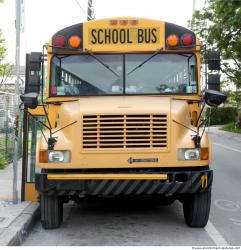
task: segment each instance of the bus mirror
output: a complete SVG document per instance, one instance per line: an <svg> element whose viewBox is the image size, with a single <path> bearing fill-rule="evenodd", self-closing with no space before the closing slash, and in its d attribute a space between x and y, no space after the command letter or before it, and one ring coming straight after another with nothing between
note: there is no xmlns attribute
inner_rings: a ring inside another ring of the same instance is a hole
<svg viewBox="0 0 241 250"><path fill-rule="evenodd" d="M208 69L211 70L220 70L220 52L218 51L210 51L207 56Z"/></svg>
<svg viewBox="0 0 241 250"><path fill-rule="evenodd" d="M38 106L38 94L33 92L29 93L27 93L20 96L20 98L23 103L25 107L25 108L29 108L34 109Z"/></svg>
<svg viewBox="0 0 241 250"><path fill-rule="evenodd" d="M220 91L220 75L218 74L208 74L208 88L209 90L213 90Z"/></svg>
<svg viewBox="0 0 241 250"><path fill-rule="evenodd" d="M26 86L25 93L30 93L34 92L35 93L39 93L40 89L40 76L38 75L30 75L28 80L28 84Z"/></svg>
<svg viewBox="0 0 241 250"><path fill-rule="evenodd" d="M42 53L40 52L31 52L29 58L29 71L40 71L41 69L41 65L42 59L41 61L42 55Z"/></svg>
<svg viewBox="0 0 241 250"><path fill-rule="evenodd" d="M211 89L207 90L206 91L204 97L205 103L210 106L218 106L224 102L227 98L227 96L220 92L215 90L209 90Z"/></svg>

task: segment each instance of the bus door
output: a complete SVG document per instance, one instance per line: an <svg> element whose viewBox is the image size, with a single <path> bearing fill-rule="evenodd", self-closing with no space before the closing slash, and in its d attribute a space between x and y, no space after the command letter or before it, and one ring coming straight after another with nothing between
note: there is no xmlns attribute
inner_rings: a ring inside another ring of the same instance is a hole
<svg viewBox="0 0 241 250"><path fill-rule="evenodd" d="M43 126L38 121L45 122L45 118L44 113L42 107L39 107L34 110L31 110L31 114L25 111L24 113L23 136L23 149L22 172L22 184L21 201L37 201L38 197L37 198L37 193L35 189L35 173L41 171L36 165L36 150L37 140L41 135L42 131L44 130Z"/></svg>
<svg viewBox="0 0 241 250"><path fill-rule="evenodd" d="M23 145L22 168L22 180L21 201L37 201L37 193L35 189L35 173L39 171L36 165L36 151L37 139L41 134L43 130L43 125L37 121L45 122L45 117L44 113L43 106L39 106L35 109L24 110L23 125ZM43 66L44 57L42 53L38 52L33 52L29 54L26 54L26 61L25 84L25 93L30 93L32 92L40 94L40 87L44 87L44 83L40 81L40 75L42 72L42 81L44 81L44 77Z"/></svg>

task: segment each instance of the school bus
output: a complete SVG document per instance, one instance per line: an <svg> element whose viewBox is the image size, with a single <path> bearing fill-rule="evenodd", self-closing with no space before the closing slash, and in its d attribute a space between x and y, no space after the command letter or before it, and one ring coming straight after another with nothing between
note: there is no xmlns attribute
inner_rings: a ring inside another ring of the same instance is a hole
<svg viewBox="0 0 241 250"><path fill-rule="evenodd" d="M89 196L109 197L118 196L147 196L159 199L163 203L170 204L177 199L183 204L185 223L191 227L204 227L207 223L210 209L213 172L209 167L212 153L210 139L201 126L201 112L204 106L204 101L210 105L218 105L226 98L218 91L219 83L214 76L206 93L201 92L200 72L200 55L202 48L196 35L189 29L163 21L130 17L126 18L112 18L85 22L65 28L55 33L44 47L47 53L32 52L26 56L26 92L21 96L24 106L24 138L22 200L40 200L41 222L45 229L57 228L61 225L63 214L63 203ZM218 52L209 57L209 69L218 70ZM47 66L43 65L47 60Z"/></svg>

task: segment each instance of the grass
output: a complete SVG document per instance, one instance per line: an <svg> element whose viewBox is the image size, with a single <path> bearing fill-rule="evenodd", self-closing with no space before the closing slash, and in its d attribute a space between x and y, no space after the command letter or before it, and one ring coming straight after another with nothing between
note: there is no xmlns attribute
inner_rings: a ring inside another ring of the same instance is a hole
<svg viewBox="0 0 241 250"><path fill-rule="evenodd" d="M6 167L7 163L7 162L1 154L0 155L0 169L4 169Z"/></svg>
<svg viewBox="0 0 241 250"><path fill-rule="evenodd" d="M13 138L9 137L7 143L7 153L5 156L5 138L1 137L0 137L0 169L4 169L11 160L12 160L13 156L14 141Z"/></svg>
<svg viewBox="0 0 241 250"><path fill-rule="evenodd" d="M227 131L230 132L237 133L241 134L241 128L236 127L235 124L236 123L230 123L225 125L224 125L221 130Z"/></svg>

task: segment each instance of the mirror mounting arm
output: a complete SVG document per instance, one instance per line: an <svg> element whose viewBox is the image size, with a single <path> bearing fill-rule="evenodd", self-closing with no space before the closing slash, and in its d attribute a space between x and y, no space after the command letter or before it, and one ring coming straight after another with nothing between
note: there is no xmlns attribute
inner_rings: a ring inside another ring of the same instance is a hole
<svg viewBox="0 0 241 250"><path fill-rule="evenodd" d="M40 124L48 129L51 129L49 127L45 125L42 121L37 120L37 118L33 115L26 109L24 109L35 121L35 123L36 121L42 134L46 142L47 143L48 143L47 139L44 133L43 132L42 128L41 128Z"/></svg>
<svg viewBox="0 0 241 250"><path fill-rule="evenodd" d="M44 103L43 106L42 105L45 115L45 116L47 120L49 125L50 137L52 137L52 127L49 119L48 114L46 110Z"/></svg>

